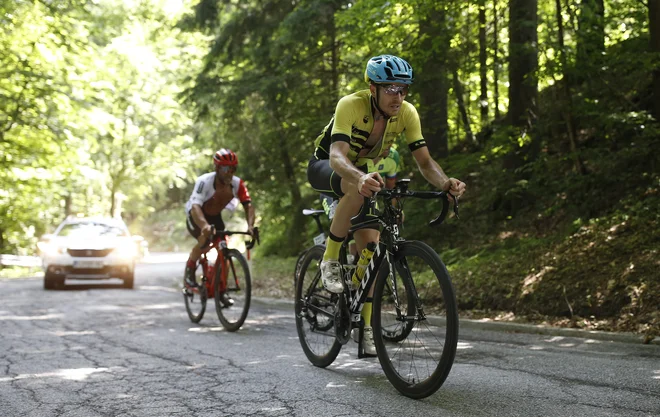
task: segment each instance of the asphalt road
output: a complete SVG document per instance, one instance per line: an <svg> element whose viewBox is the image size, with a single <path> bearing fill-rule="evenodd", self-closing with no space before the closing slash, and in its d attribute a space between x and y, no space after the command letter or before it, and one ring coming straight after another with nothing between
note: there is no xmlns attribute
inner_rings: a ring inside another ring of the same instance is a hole
<svg viewBox="0 0 660 417"><path fill-rule="evenodd" d="M166 255L138 266L135 290L119 289L117 284L69 285L65 290L44 291L41 279L0 280L0 416L437 416L660 416L660 346L591 339L462 328L456 361L444 386L435 394L425 400L412 400L400 395L387 381L376 359L357 359L356 344L349 342L333 365L326 369L315 368L306 360L298 340L290 301L255 300L245 325L238 333L227 333L220 325L211 302L200 325L189 322L177 284L183 265L181 257Z"/></svg>

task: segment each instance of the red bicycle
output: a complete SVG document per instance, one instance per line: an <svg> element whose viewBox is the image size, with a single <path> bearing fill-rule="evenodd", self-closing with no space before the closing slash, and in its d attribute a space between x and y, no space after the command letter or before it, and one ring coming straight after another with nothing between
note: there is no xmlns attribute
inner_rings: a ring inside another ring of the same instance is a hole
<svg viewBox="0 0 660 417"><path fill-rule="evenodd" d="M200 322L204 315L209 294L213 294L218 318L226 330L233 332L239 329L243 324L247 316L251 299L251 279L249 267L246 258L236 249L229 249L227 237L233 235L249 235L249 232L227 231L217 231L214 227L211 239L202 247L202 254L195 268L195 275L198 286L192 287L185 284L182 290L188 315L191 321L195 323ZM247 253L259 241L257 228L256 227L252 239L246 243Z"/></svg>

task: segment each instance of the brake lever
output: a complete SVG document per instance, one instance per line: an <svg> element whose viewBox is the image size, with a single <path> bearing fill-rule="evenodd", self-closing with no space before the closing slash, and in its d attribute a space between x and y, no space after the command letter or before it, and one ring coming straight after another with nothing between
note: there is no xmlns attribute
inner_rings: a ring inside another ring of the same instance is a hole
<svg viewBox="0 0 660 417"><path fill-rule="evenodd" d="M451 196L454 202L453 209L454 214L456 217L456 218L460 220L458 209L458 201L459 197L457 197L448 192L447 191L447 195Z"/></svg>

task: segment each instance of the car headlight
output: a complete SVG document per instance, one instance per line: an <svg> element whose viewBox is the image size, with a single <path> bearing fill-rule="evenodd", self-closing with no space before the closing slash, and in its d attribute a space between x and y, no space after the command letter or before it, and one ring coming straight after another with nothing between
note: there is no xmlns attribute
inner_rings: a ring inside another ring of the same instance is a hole
<svg viewBox="0 0 660 417"><path fill-rule="evenodd" d="M67 252L67 247L65 246L58 245L54 243L48 242L38 242L37 245L39 249L43 254L47 256L51 256L59 254L63 254Z"/></svg>
<svg viewBox="0 0 660 417"><path fill-rule="evenodd" d="M137 253L136 248L134 244L126 244L115 248L114 252L117 256L123 259L131 259L136 257Z"/></svg>

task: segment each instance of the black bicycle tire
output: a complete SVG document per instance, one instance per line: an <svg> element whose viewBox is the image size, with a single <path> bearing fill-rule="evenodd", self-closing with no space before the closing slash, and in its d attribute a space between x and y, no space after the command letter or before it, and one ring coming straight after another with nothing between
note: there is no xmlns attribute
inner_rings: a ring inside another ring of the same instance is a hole
<svg viewBox="0 0 660 417"><path fill-rule="evenodd" d="M303 350L309 361L315 366L324 368L330 365L337 358L342 346L335 338L327 353L318 356L307 343L307 339L305 336L303 317L301 315L303 304L304 293L306 289L304 287L305 279L298 279L296 283L295 298L295 315L296 327L300 343ZM317 245L310 248L306 253L302 263L300 277L304 277L308 268L313 261L320 261L325 251L325 247L321 245Z"/></svg>
<svg viewBox="0 0 660 417"><path fill-rule="evenodd" d="M216 311L220 322L227 331L232 332L239 330L244 323L248 314L251 301L251 280L250 269L244 256L237 249L229 249L225 258L225 264L230 260L236 260L243 270L245 279L243 290L245 299L242 311L237 321L232 321L227 318L223 312L225 310L221 304L221 294L219 290L221 269L225 265L216 268L214 284L214 295ZM232 273L231 268L227 274ZM236 262L233 267L237 267ZM231 279L228 275L228 281Z"/></svg>
<svg viewBox="0 0 660 417"><path fill-rule="evenodd" d="M304 249L299 255L296 261L294 273L294 288L297 281L302 264L302 260L303 260L306 254L309 249Z"/></svg>
<svg viewBox="0 0 660 417"><path fill-rule="evenodd" d="M206 286L206 281L202 280L197 289L197 293L201 304L201 308L198 314L196 314L193 312L189 303L191 302L190 298L191 296L185 292L183 295L187 313L190 320L194 323L199 323L202 319L205 313L208 297L208 292ZM198 263L196 269L204 266Z"/></svg>
<svg viewBox="0 0 660 417"><path fill-rule="evenodd" d="M445 342L440 359L433 373L424 380L413 384L403 379L395 369L391 359L388 355L381 332L380 317L381 299L385 285L383 279L377 279L374 297L372 324L374 331L374 339L380 364L389 381L399 392L408 397L416 399L426 398L436 392L444 383L453 365L458 341L458 315L454 290L450 277L442 261L435 251L423 242L415 241L408 241L400 244L397 251L394 255L394 259L398 259L402 256L416 256L424 260L432 269L441 286L446 310L446 327Z"/></svg>

